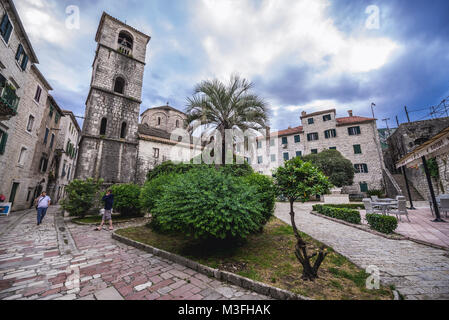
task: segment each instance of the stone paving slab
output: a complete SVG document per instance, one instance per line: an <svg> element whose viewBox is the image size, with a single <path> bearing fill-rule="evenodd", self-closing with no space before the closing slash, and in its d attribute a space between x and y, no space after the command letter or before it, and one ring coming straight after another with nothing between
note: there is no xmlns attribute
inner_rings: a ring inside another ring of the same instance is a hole
<svg viewBox="0 0 449 320"><path fill-rule="evenodd" d="M34 210L28 214L17 226L0 237L0 299L19 300L93 300L97 299L128 300L235 300L249 299L266 300L270 298L239 287L208 278L193 270L118 242L111 238L111 233L107 231L95 232L94 227L78 225L68 222L61 228L59 207L51 207L41 227L36 226Z"/></svg>
<svg viewBox="0 0 449 320"><path fill-rule="evenodd" d="M392 240L310 214L313 204L307 203L305 204L295 204L296 222L299 229L305 233L333 248L360 267L365 269L369 266L377 266L381 273L381 281L388 285L393 284L407 299L434 300L438 299L445 300L449 298L449 280L447 276L449 271L449 259L447 251L437 249L410 241ZM276 203L276 216L285 222L291 224L289 203Z"/></svg>

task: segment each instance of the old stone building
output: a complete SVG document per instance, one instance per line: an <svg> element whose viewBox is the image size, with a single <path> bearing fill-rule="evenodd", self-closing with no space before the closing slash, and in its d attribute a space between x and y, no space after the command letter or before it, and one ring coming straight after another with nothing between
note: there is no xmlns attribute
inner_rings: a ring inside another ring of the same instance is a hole
<svg viewBox="0 0 449 320"><path fill-rule="evenodd" d="M97 179L104 179L105 184L125 183L134 182L136 178L136 167L138 143L138 125L141 101L146 52L150 37L103 12L95 40L98 44L93 65L91 86L86 103L85 118L80 145L78 165L76 171L76 177L82 179L91 177Z"/></svg>
<svg viewBox="0 0 449 320"><path fill-rule="evenodd" d="M55 171L56 175L56 183L55 192L53 196L54 203L58 203L60 199L65 196L65 188L73 179L75 174L78 155L78 146L81 133L81 130L77 121L72 111L62 110L64 116L61 120L60 131L56 145L56 152L59 157L59 162Z"/></svg>
<svg viewBox="0 0 449 320"><path fill-rule="evenodd" d="M298 156L321 152L327 149L336 149L354 164L356 172L353 186L349 186L346 191L353 194L362 193L374 189L381 189L383 185L383 158L375 119L357 116L353 115L352 111L349 111L348 117L337 118L335 109L308 114L303 112L301 116L302 125L297 127L271 133L269 139L265 138L259 139L253 152L244 151L240 153L244 155L257 172L269 175L286 161Z"/></svg>
<svg viewBox="0 0 449 320"><path fill-rule="evenodd" d="M29 174L33 157L34 149L37 139L37 129L43 112L39 104L34 101L38 83L44 89L48 84L34 65L38 60L20 19L13 2L8 0L1 0L0 5L0 118L0 193L6 197L6 201L13 203L13 210L19 210L29 207L28 202L32 195L30 191L32 184ZM41 99L45 99L44 92Z"/></svg>
<svg viewBox="0 0 449 320"><path fill-rule="evenodd" d="M385 153L385 162L386 166L394 176L405 193L405 181L401 171L396 168L397 162L406 155L412 152L428 141L449 126L449 118L443 118L435 119L406 123L401 124L397 130L388 138L388 149ZM429 192L427 181L422 164L413 166L405 167L406 175L412 189L412 196L417 200L424 200L429 198L430 190ZM448 183L443 180L447 179L447 174L443 171L446 167L443 157L439 157L435 159L435 167L438 166L443 173L432 178L436 195L449 192L444 186ZM429 160L432 164L432 159Z"/></svg>

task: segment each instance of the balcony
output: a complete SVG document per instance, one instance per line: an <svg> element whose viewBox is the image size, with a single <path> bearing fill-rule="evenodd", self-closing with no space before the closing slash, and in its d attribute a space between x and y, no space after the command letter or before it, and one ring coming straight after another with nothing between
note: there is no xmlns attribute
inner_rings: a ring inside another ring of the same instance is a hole
<svg viewBox="0 0 449 320"><path fill-rule="evenodd" d="M119 44L118 48L118 52L119 52L125 55L133 57L132 56L132 49L129 48L129 47L122 45Z"/></svg>
<svg viewBox="0 0 449 320"><path fill-rule="evenodd" d="M15 89L8 83L4 83L3 86L0 86L0 121L4 120L8 120L13 116L17 115L17 110L20 98L17 97Z"/></svg>

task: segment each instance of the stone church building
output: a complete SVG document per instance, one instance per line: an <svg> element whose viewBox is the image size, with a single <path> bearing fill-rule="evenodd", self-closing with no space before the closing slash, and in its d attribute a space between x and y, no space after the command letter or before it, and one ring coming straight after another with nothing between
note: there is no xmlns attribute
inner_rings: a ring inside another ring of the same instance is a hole
<svg viewBox="0 0 449 320"><path fill-rule="evenodd" d="M180 136L171 136L176 129L185 129L186 114L167 105L147 110L141 116L142 121L139 123L146 52L150 37L103 12L96 36L97 48L93 65L91 85L86 103L85 118L80 145L76 176L77 180L89 178L103 179L106 185L121 183L144 183L148 171L164 161L178 159L184 160L183 152L195 150L190 137L185 144ZM194 155L201 153L200 148L196 148Z"/></svg>

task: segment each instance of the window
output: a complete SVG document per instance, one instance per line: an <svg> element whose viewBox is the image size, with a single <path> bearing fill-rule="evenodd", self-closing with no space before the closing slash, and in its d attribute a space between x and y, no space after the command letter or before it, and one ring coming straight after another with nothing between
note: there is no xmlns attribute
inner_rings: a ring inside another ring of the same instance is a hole
<svg viewBox="0 0 449 320"><path fill-rule="evenodd" d="M49 118L51 119L53 117L54 109L53 105L51 103L50 105L50 109Z"/></svg>
<svg viewBox="0 0 449 320"><path fill-rule="evenodd" d="M262 141L257 141L257 149L262 149Z"/></svg>
<svg viewBox="0 0 449 320"><path fill-rule="evenodd" d="M47 127L46 129L44 138L44 142L43 142L45 146L47 144L48 140L49 133L49 129Z"/></svg>
<svg viewBox="0 0 449 320"><path fill-rule="evenodd" d="M362 182L361 184L360 182L360 188L362 193L364 193L368 192L368 184L366 182Z"/></svg>
<svg viewBox="0 0 449 320"><path fill-rule="evenodd" d="M337 147L330 147L329 150L337 150Z"/></svg>
<svg viewBox="0 0 449 320"><path fill-rule="evenodd" d="M29 58L28 57L25 52L23 47L22 44L19 44L16 54L15 58L16 60L20 65L22 70L25 71L28 63Z"/></svg>
<svg viewBox="0 0 449 320"><path fill-rule="evenodd" d="M58 124L59 120L60 120L61 116L58 112L56 112L55 117L55 124Z"/></svg>
<svg viewBox="0 0 449 320"><path fill-rule="evenodd" d="M33 129L34 124L34 120L35 120L34 116L30 115L29 118L27 126L27 131L31 133Z"/></svg>
<svg viewBox="0 0 449 320"><path fill-rule="evenodd" d="M126 122L123 122L121 128L121 132L120 137L121 139L125 139L126 138L127 126Z"/></svg>
<svg viewBox="0 0 449 320"><path fill-rule="evenodd" d="M259 156L258 159L258 164L263 164L263 156Z"/></svg>
<svg viewBox="0 0 449 320"><path fill-rule="evenodd" d="M355 127L348 128L348 132L350 136L359 135L361 134L361 130L359 126Z"/></svg>
<svg viewBox="0 0 449 320"><path fill-rule="evenodd" d="M8 134L0 129L0 155L3 155L5 151L6 147L6 143L8 138Z"/></svg>
<svg viewBox="0 0 449 320"><path fill-rule="evenodd" d="M162 125L161 124L161 119L162 118L158 117L158 126Z"/></svg>
<svg viewBox="0 0 449 320"><path fill-rule="evenodd" d="M52 134L50 144L50 148L53 148L55 138L55 134Z"/></svg>
<svg viewBox="0 0 449 320"><path fill-rule="evenodd" d="M23 147L22 149L21 147L21 151L19 156L18 163L19 165L23 166L25 162L25 159L27 148Z"/></svg>
<svg viewBox="0 0 449 320"><path fill-rule="evenodd" d="M245 161L249 164L251 164L251 158L245 157Z"/></svg>
<svg viewBox="0 0 449 320"><path fill-rule="evenodd" d="M125 31L123 31L119 33L118 44L121 45L121 46L132 50L133 48L133 39L131 35L127 32Z"/></svg>
<svg viewBox="0 0 449 320"><path fill-rule="evenodd" d="M70 180L71 170L71 165L69 165L69 167L67 175L67 179Z"/></svg>
<svg viewBox="0 0 449 320"><path fill-rule="evenodd" d="M318 149L312 149L311 152L313 154L318 154Z"/></svg>
<svg viewBox="0 0 449 320"><path fill-rule="evenodd" d="M362 150L361 145L355 145L353 146L354 150L354 154L362 154Z"/></svg>
<svg viewBox="0 0 449 320"><path fill-rule="evenodd" d="M273 154L271 156L271 162L276 162L276 156L277 155Z"/></svg>
<svg viewBox="0 0 449 320"><path fill-rule="evenodd" d="M283 145L287 145L288 143L288 137L282 137L282 143Z"/></svg>
<svg viewBox="0 0 449 320"><path fill-rule="evenodd" d="M42 88L39 86L38 85L36 91L35 95L34 100L39 103L40 101L41 94L42 92Z"/></svg>
<svg viewBox="0 0 449 320"><path fill-rule="evenodd" d="M289 153L284 153L283 156L284 160L287 161L289 160Z"/></svg>
<svg viewBox="0 0 449 320"><path fill-rule="evenodd" d="M302 157L302 151L296 151L296 157Z"/></svg>
<svg viewBox="0 0 449 320"><path fill-rule="evenodd" d="M158 159L160 156L160 150L157 148L153 148L154 152L154 158Z"/></svg>
<svg viewBox="0 0 449 320"><path fill-rule="evenodd" d="M368 173L368 168L367 164L357 164L353 167L355 167L356 173Z"/></svg>
<svg viewBox="0 0 449 320"><path fill-rule="evenodd" d="M323 115L323 121L325 122L333 120L332 119L331 115L325 115L324 117Z"/></svg>
<svg viewBox="0 0 449 320"><path fill-rule="evenodd" d="M179 128L179 122L180 124L179 120L176 120L176 128Z"/></svg>
<svg viewBox="0 0 449 320"><path fill-rule="evenodd" d="M115 81L114 88L114 92L121 94L124 94L125 84L125 80L123 78L119 77L117 77Z"/></svg>
<svg viewBox="0 0 449 320"><path fill-rule="evenodd" d="M297 135L294 137L295 143L300 143L301 142L300 135Z"/></svg>
<svg viewBox="0 0 449 320"><path fill-rule="evenodd" d="M315 141L319 140L319 134L317 133L311 133L307 135L308 142L309 141Z"/></svg>
<svg viewBox="0 0 449 320"><path fill-rule="evenodd" d="M313 118L309 118L308 120L308 124L311 125L315 124L314 123L314 119Z"/></svg>
<svg viewBox="0 0 449 320"><path fill-rule="evenodd" d="M325 137L326 139L335 138L337 135L336 129L333 129L325 131Z"/></svg>
<svg viewBox="0 0 449 320"><path fill-rule="evenodd" d="M275 143L275 139L270 139L270 146L273 147L274 147L276 142Z"/></svg>
<svg viewBox="0 0 449 320"><path fill-rule="evenodd" d="M101 120L100 135L104 136L105 134L106 136L107 124L107 120L108 119L104 118Z"/></svg>
<svg viewBox="0 0 449 320"><path fill-rule="evenodd" d="M8 43L13 29L13 27L7 13L6 12L2 19L0 26L0 33L5 42Z"/></svg>
<svg viewBox="0 0 449 320"><path fill-rule="evenodd" d="M47 170L48 164L48 160L46 156L42 156L40 163L40 165L39 169L41 173L45 173Z"/></svg>
<svg viewBox="0 0 449 320"><path fill-rule="evenodd" d="M61 176L64 177L66 176L66 171L67 161L65 160L63 165L62 172Z"/></svg>

